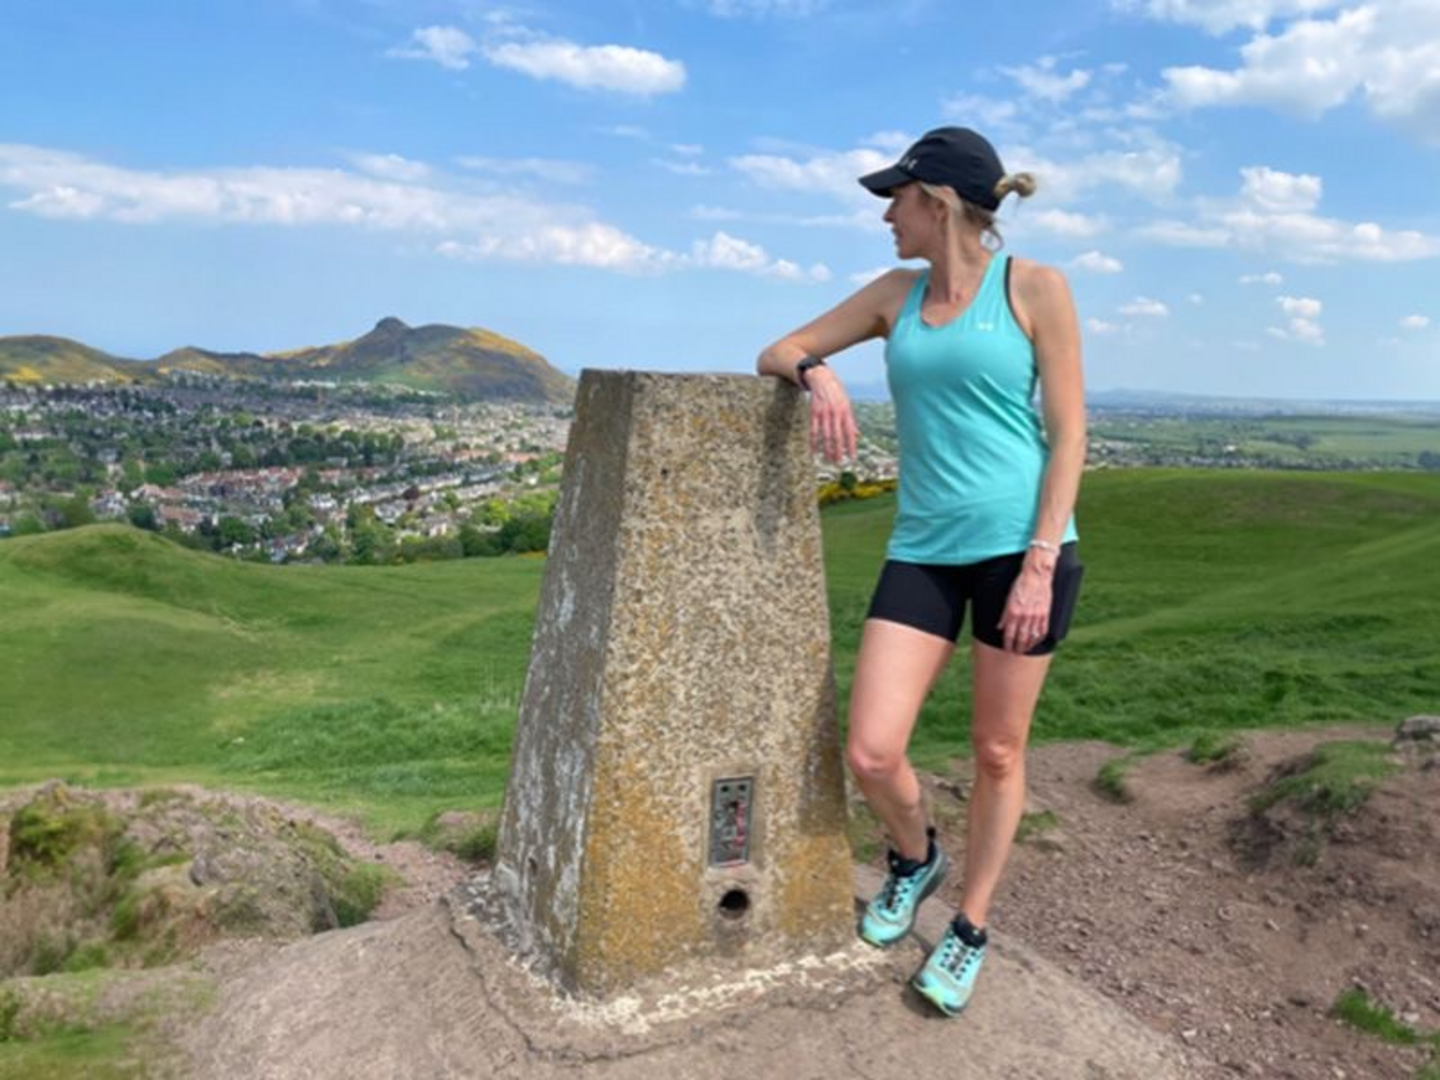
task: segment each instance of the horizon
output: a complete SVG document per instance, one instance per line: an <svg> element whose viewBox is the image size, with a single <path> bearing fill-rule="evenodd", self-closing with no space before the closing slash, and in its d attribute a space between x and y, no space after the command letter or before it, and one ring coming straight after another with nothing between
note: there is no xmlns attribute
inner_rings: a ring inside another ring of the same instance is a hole
<svg viewBox="0 0 1440 1080"><path fill-rule="evenodd" d="M539 352L568 375L590 366L747 372L761 347L838 302L894 259L883 209L854 179L889 163L927 127L960 122L991 136L1010 170L1037 173L1040 193L1001 210L1007 250L1063 268L1078 301L1091 391L1316 402L1422 403L1440 400L1440 314L1428 283L1439 255L1440 9L1421 0L1041 0L1020 12L994 0L958 16L937 0L907 0L882 12L857 0L632 0L617 12L556 0L519 8L478 0L216 2L198 13L158 0L125 5L15 0L0 24L0 242L0 335L59 335L121 357L154 357L187 344L219 352L274 352L348 339L380 309L409 323L485 327ZM884 384L882 349L872 341L842 356L836 367L856 390Z"/></svg>
<svg viewBox="0 0 1440 1080"><path fill-rule="evenodd" d="M1094 399L1131 397L1182 401L1227 402L1239 405L1263 406L1270 404L1291 407L1308 405L1412 408L1425 413L1440 409L1440 396L1433 399L1422 398L1344 397L1327 398L1192 392L1129 386L1098 388L1087 386L1085 393L1087 404L1103 404ZM152 357L124 356L114 354L92 343L53 334L27 334L23 335L0 335L0 344L8 338L40 337L72 342L99 349L117 363L153 363L172 351L192 349L224 355L199 343L191 342L176 346ZM883 380L878 382L849 382L846 387L855 401L868 403L889 403L888 385ZM339 342L307 342L301 345L280 349L268 354L259 354L246 349L233 350L234 354L255 355L279 355L311 348L333 346ZM731 369L723 370L689 369L680 374L751 374ZM586 368L565 368L543 358L564 375L577 380ZM405 324L409 330L446 324ZM372 330L381 323L397 317L385 315L372 326ZM452 327L452 329L487 330L483 327ZM623 365L619 368L600 367L596 370L624 369Z"/></svg>

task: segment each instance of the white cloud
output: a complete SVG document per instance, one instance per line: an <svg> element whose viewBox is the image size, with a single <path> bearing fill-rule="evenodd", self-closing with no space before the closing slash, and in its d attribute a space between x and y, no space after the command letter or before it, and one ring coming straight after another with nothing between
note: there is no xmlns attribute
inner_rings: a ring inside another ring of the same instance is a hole
<svg viewBox="0 0 1440 1080"><path fill-rule="evenodd" d="M712 14L724 18L750 17L755 18L779 17L798 18L808 17L828 8L830 0L709 0L707 7Z"/></svg>
<svg viewBox="0 0 1440 1080"><path fill-rule="evenodd" d="M1090 317L1085 322L1085 327L1088 332L1097 335L1109 335L1123 332L1125 328L1117 324L1107 322L1098 318Z"/></svg>
<svg viewBox="0 0 1440 1080"><path fill-rule="evenodd" d="M673 161L665 159L652 158L651 163L676 175L689 176L700 176L709 175L713 170L694 161Z"/></svg>
<svg viewBox="0 0 1440 1080"><path fill-rule="evenodd" d="M1052 56L1042 57L1035 65L1016 67L1000 67L1001 72L1011 77L1028 95L1053 103L1058 103L1089 84L1092 76L1090 71L1075 68L1066 75L1056 73L1056 59Z"/></svg>
<svg viewBox="0 0 1440 1080"><path fill-rule="evenodd" d="M449 257L473 260L505 259L513 261L582 266L632 272L659 271L674 263L674 255L642 242L618 229L603 223L592 222L576 226L547 225L522 233L507 235L485 235L470 243L448 240L436 245L436 252Z"/></svg>
<svg viewBox="0 0 1440 1080"><path fill-rule="evenodd" d="M1262 166L1241 168L1243 180L1241 198L1262 210L1268 211L1294 213L1309 211L1319 205L1324 185L1319 177L1306 174L1291 174Z"/></svg>
<svg viewBox="0 0 1440 1080"><path fill-rule="evenodd" d="M1357 97L1363 99L1377 117L1413 131L1428 142L1440 143L1440 7L1431 0L1372 0L1335 12L1332 18L1297 18L1277 34L1258 33L1240 50L1241 66L1229 70L1198 66L1165 69L1168 100L1184 108L1236 105L1262 105L1314 118ZM1315 3L1303 9L1311 13L1339 6L1334 3ZM1297 10L1274 12L1295 15Z"/></svg>
<svg viewBox="0 0 1440 1080"><path fill-rule="evenodd" d="M1324 331L1317 321L1323 311L1323 303L1316 298L1285 296L1276 297L1276 304L1289 319L1286 329L1271 327L1267 332L1278 339L1299 341L1308 344L1321 345L1325 343Z"/></svg>
<svg viewBox="0 0 1440 1080"><path fill-rule="evenodd" d="M1196 306L1200 306L1204 304L1205 300L1204 294L1196 293L1192 293L1187 296L1188 303Z"/></svg>
<svg viewBox="0 0 1440 1080"><path fill-rule="evenodd" d="M941 109L943 117L985 132L1005 131L1016 126L1020 113L1018 104L1014 101L967 93L950 96L942 102Z"/></svg>
<svg viewBox="0 0 1440 1080"><path fill-rule="evenodd" d="M622 138L633 139L639 141L648 141L651 137L650 132L642 126L630 124L618 124L601 127L599 130L606 134Z"/></svg>
<svg viewBox="0 0 1440 1080"><path fill-rule="evenodd" d="M1118 10L1143 13L1154 19L1198 26L1213 34L1221 34L1240 27L1261 31L1274 19L1320 12L1336 7L1342 0L1112 0L1112 7Z"/></svg>
<svg viewBox="0 0 1440 1080"><path fill-rule="evenodd" d="M407 159L397 154L355 154L350 156L352 163L363 172L380 178L410 182L422 180L429 176L431 171L428 165Z"/></svg>
<svg viewBox="0 0 1440 1080"><path fill-rule="evenodd" d="M816 264L805 270L791 261L771 258L763 247L732 236L722 231L717 231L710 239L693 243L689 259L693 265L706 268L739 271L787 280L821 282L831 280L831 272L822 264Z"/></svg>
<svg viewBox="0 0 1440 1080"><path fill-rule="evenodd" d="M1430 324L1431 319L1427 316L1418 314L1414 314L1403 317L1398 324L1404 329L1409 330L1421 330L1427 328Z"/></svg>
<svg viewBox="0 0 1440 1080"><path fill-rule="evenodd" d="M1301 263L1382 262L1412 261L1440 256L1440 237L1411 230L1389 230L1374 222L1351 223L1318 215L1310 210L1321 189L1319 178L1293 175L1262 168L1242 170L1243 188L1234 201L1205 200L1196 204L1197 221L1159 221L1136 230L1139 236L1175 246L1224 248L1263 252Z"/></svg>
<svg viewBox="0 0 1440 1080"><path fill-rule="evenodd" d="M804 160L773 154L744 155L730 159L729 164L753 182L762 187L834 196L849 204L879 207L878 200L857 183L859 176L884 168L892 163L891 158L873 149L860 148L851 151L815 154Z"/></svg>
<svg viewBox="0 0 1440 1080"><path fill-rule="evenodd" d="M1150 200L1164 199L1174 192L1182 179L1183 172L1179 151L1169 143L1144 148L1100 151L1063 162L1049 159L1025 147L1006 147L1001 157L1011 169L1020 168L1036 173L1046 197L1064 203L1072 202L1092 190L1124 189Z"/></svg>
<svg viewBox="0 0 1440 1080"><path fill-rule="evenodd" d="M392 48L386 55L397 58L427 60L437 63L448 70L463 70L469 67L471 55L479 52L479 47L470 35L455 27L441 26L432 26L414 30L409 44Z"/></svg>
<svg viewBox="0 0 1440 1080"><path fill-rule="evenodd" d="M595 172L593 165L569 160L533 157L523 158L497 158L471 155L457 158L456 163L469 170L504 176L533 176L539 179L573 185L587 184L593 177Z"/></svg>
<svg viewBox="0 0 1440 1080"><path fill-rule="evenodd" d="M603 90L639 96L647 96L678 91L685 85L686 73L684 64L649 51L621 45L582 46L565 40L511 41L484 46L484 57L495 65L519 71L537 79L553 79L584 90Z"/></svg>
<svg viewBox="0 0 1440 1080"><path fill-rule="evenodd" d="M1026 229L1032 228L1062 237L1078 239L1095 237L1107 230L1108 222L1102 217L1055 209L1032 211L1027 208L1016 221Z"/></svg>
<svg viewBox="0 0 1440 1080"><path fill-rule="evenodd" d="M1119 311L1124 315L1162 318L1169 315L1169 308L1162 302L1141 296L1120 307Z"/></svg>
<svg viewBox="0 0 1440 1080"><path fill-rule="evenodd" d="M1319 299L1300 297L1292 297L1287 295L1276 298L1276 303L1286 315L1311 320L1318 318L1323 310L1323 304Z"/></svg>
<svg viewBox="0 0 1440 1080"><path fill-rule="evenodd" d="M1152 223L1136 230L1136 235L1165 244L1182 247L1228 247L1232 242L1231 234L1227 229L1215 226L1205 226L1183 221L1165 220Z"/></svg>
<svg viewBox="0 0 1440 1080"><path fill-rule="evenodd" d="M16 190L22 196L9 204L12 209L52 218L109 220L139 225L165 222L283 226L344 226L430 237L435 251L451 258L561 264L637 273L703 268L735 270L795 282L825 281L831 273L822 263L805 268L791 261L772 257L762 248L720 232L683 254L657 247L595 217L587 207L539 200L520 193L485 193L445 186L445 178L427 172L423 180L386 179L338 169L257 167L176 173L145 172L112 166L69 153L30 146L0 144L0 189Z"/></svg>
<svg viewBox="0 0 1440 1080"><path fill-rule="evenodd" d="M672 152L683 156L698 156L704 152L704 146L697 144L674 143L669 145Z"/></svg>
<svg viewBox="0 0 1440 1080"><path fill-rule="evenodd" d="M1081 254L1069 262L1071 267L1099 273L1117 273L1123 271L1123 264L1117 259L1103 254L1097 250L1092 250Z"/></svg>
<svg viewBox="0 0 1440 1080"><path fill-rule="evenodd" d="M862 145L872 147L893 155L897 155L915 140L912 136L904 132L892 130L876 132L869 136L859 140Z"/></svg>
<svg viewBox="0 0 1440 1080"><path fill-rule="evenodd" d="M1274 270L1263 273L1242 275L1238 280L1241 285L1260 284L1277 286L1283 283L1283 276Z"/></svg>

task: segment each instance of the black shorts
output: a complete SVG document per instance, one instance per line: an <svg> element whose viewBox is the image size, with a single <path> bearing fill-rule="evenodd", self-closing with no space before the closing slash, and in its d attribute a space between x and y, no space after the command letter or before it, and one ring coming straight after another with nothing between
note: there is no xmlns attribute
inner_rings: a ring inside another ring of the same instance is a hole
<svg viewBox="0 0 1440 1080"><path fill-rule="evenodd" d="M889 560L884 565L867 616L903 624L954 642L958 639L968 604L971 608L971 631L973 638L997 648L1004 648L1003 634L998 627L1013 583L1021 570L1024 551L962 565L919 564ZM1067 633L1078 595L1083 566L1079 563L1076 542L1062 544L1053 580L1053 592L1048 633L1026 655L1051 654Z"/></svg>

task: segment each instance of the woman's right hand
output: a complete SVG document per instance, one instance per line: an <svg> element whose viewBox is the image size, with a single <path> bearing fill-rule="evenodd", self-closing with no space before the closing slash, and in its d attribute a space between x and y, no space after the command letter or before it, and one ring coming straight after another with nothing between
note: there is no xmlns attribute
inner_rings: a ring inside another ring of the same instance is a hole
<svg viewBox="0 0 1440 1080"><path fill-rule="evenodd" d="M812 450L823 454L826 460L835 463L855 458L857 451L858 431L850 399L839 377L827 365L811 368L806 374L806 382L810 395L810 437Z"/></svg>

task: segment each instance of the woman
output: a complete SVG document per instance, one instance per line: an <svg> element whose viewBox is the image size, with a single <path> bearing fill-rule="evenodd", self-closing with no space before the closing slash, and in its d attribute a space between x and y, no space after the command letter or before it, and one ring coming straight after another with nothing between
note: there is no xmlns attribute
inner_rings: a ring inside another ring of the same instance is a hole
<svg viewBox="0 0 1440 1080"><path fill-rule="evenodd" d="M1007 193L1029 196L1036 186L1031 175L1007 176L991 144L968 128L941 128L924 135L895 165L859 180L872 193L891 200L886 213L900 259L925 259L927 270L893 269L814 321L765 348L756 364L760 373L790 378L811 394L811 440L833 462L855 454L857 428L844 386L824 359L863 340L886 337L886 363L901 450L898 510L883 569L863 630L850 704L847 758L857 783L892 838L888 878L861 918L861 938L881 948L901 940L912 928L919 904L941 885L949 866L928 823L907 748L921 704L954 651L967 606L971 620L975 778L969 802L963 888L959 912L912 982L947 1016L965 1007L984 957L989 909L1025 803L1024 753L1032 716L1054 651L1066 630L1079 581L1072 514L1084 461L1085 426L1078 323L1068 286L1058 270L1001 254L992 216ZM1033 395L1038 380L1043 406L1043 434Z"/></svg>

